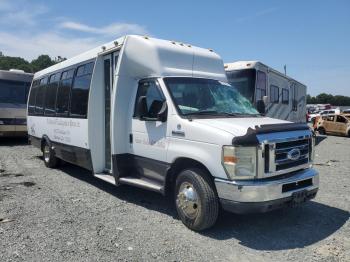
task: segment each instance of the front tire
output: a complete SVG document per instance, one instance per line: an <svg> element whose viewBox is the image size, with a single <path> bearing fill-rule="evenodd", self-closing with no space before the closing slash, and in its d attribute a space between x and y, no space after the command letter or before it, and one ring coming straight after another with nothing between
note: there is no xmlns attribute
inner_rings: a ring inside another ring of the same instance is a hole
<svg viewBox="0 0 350 262"><path fill-rule="evenodd" d="M181 172L177 178L175 189L175 203L178 214L183 223L192 230L199 231L209 228L214 225L218 217L219 209L218 197L214 189L214 185L205 172L199 169L189 169Z"/></svg>
<svg viewBox="0 0 350 262"><path fill-rule="evenodd" d="M43 158L44 162L46 167L53 168L57 167L59 163L59 159L55 156L55 153L53 149L50 144L46 141L45 140L43 147L42 146Z"/></svg>

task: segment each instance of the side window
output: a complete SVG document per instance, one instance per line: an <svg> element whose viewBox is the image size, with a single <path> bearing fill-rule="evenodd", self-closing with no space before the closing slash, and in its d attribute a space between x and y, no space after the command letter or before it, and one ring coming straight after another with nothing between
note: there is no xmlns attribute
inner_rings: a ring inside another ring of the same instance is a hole
<svg viewBox="0 0 350 262"><path fill-rule="evenodd" d="M32 115L35 114L35 102L37 90L40 80L34 80L32 86L30 90L30 93L28 103L28 115Z"/></svg>
<svg viewBox="0 0 350 262"><path fill-rule="evenodd" d="M285 104L289 104L289 90L287 89L282 89L282 103Z"/></svg>
<svg viewBox="0 0 350 262"><path fill-rule="evenodd" d="M337 116L336 121L336 122L341 123L345 123L348 121L342 116Z"/></svg>
<svg viewBox="0 0 350 262"><path fill-rule="evenodd" d="M149 115L147 116L152 117L156 117L156 112L158 112L159 108L155 108L157 104L153 102L156 101L164 101L164 97L161 92L157 83L158 82L152 81L143 81L139 83L139 84L137 93L135 103L134 117L140 117L137 113L137 104L141 96L145 96L146 97L147 105L147 111Z"/></svg>
<svg viewBox="0 0 350 262"><path fill-rule="evenodd" d="M35 104L35 114L38 115L42 115L44 110L45 94L48 79L47 77L40 80L40 83L37 89L36 99Z"/></svg>
<svg viewBox="0 0 350 262"><path fill-rule="evenodd" d="M256 101L262 100L265 95L266 97L266 82L267 76L266 78L266 73L265 73L261 71L257 71L257 79L256 96Z"/></svg>
<svg viewBox="0 0 350 262"><path fill-rule="evenodd" d="M55 115L56 94L57 93L58 83L60 76L61 73L57 73L50 76L48 85L47 86L45 100L45 115L49 115L50 116Z"/></svg>
<svg viewBox="0 0 350 262"><path fill-rule="evenodd" d="M59 116L68 116L69 111L69 107L70 93L73 80L74 72L75 69L71 69L62 73L62 74L57 93L56 108L56 114Z"/></svg>
<svg viewBox="0 0 350 262"><path fill-rule="evenodd" d="M92 62L78 67L74 80L71 92L71 96L70 111L71 116L80 117L86 118L87 114L88 104L89 92L92 74L94 63Z"/></svg>
<svg viewBox="0 0 350 262"><path fill-rule="evenodd" d="M270 102L273 103L278 103L279 101L279 87L275 86L276 85L271 85L270 88Z"/></svg>
<svg viewBox="0 0 350 262"><path fill-rule="evenodd" d="M334 120L334 116L328 116L327 119L327 121L329 121L333 122Z"/></svg>

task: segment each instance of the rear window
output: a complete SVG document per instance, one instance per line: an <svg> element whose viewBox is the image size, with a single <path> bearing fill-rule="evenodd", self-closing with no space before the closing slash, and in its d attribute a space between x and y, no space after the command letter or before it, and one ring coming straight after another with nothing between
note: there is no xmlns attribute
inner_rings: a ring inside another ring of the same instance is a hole
<svg viewBox="0 0 350 262"><path fill-rule="evenodd" d="M29 90L30 83L28 82L15 81L5 80L0 80L0 103L9 103L22 104L26 104L27 102L27 97Z"/></svg>

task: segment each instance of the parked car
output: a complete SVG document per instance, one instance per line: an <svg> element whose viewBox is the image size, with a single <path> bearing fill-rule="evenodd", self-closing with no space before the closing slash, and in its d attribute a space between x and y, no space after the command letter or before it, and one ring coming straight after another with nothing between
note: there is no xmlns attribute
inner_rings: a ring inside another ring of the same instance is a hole
<svg viewBox="0 0 350 262"><path fill-rule="evenodd" d="M344 109L342 113L345 114L350 114L350 109L345 109L345 111Z"/></svg>
<svg viewBox="0 0 350 262"><path fill-rule="evenodd" d="M337 109L325 110L317 112L310 114L308 114L308 122L314 122L314 120L315 120L317 116L322 116L335 115L340 114L340 110L338 107Z"/></svg>
<svg viewBox="0 0 350 262"><path fill-rule="evenodd" d="M342 114L340 115L334 115L322 116L319 120L317 124L317 129L320 134L333 134L349 136L350 138L350 114Z"/></svg>

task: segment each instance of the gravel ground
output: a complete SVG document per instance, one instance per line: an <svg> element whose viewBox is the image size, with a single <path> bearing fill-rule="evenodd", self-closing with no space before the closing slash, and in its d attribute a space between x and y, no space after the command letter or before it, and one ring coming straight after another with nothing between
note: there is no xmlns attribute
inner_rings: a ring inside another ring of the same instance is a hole
<svg viewBox="0 0 350 262"><path fill-rule="evenodd" d="M215 227L202 233L196 233L189 230L177 219L174 208L169 201L158 194L127 186L115 187L92 177L88 171L66 164L58 170L45 168L39 151L24 141L12 140L0 140L0 261L108 261L112 260L143 261L155 260L166 261L344 261L350 261L350 225L349 221L350 199L350 138L336 137L331 136L319 142L317 147L316 166L320 173L321 179L320 190L316 199L299 208L280 210L265 214L240 216L227 213L222 213Z"/></svg>

